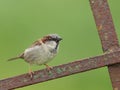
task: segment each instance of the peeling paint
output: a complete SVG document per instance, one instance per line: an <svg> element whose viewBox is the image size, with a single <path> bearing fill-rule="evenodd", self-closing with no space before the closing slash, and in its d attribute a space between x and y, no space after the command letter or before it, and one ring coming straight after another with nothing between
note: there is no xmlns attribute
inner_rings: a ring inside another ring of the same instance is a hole
<svg viewBox="0 0 120 90"><path fill-rule="evenodd" d="M61 69L63 72L67 70L65 69L67 68L63 67Z"/></svg>
<svg viewBox="0 0 120 90"><path fill-rule="evenodd" d="M49 71L48 73L49 77L53 77L54 75L52 71Z"/></svg>
<svg viewBox="0 0 120 90"><path fill-rule="evenodd" d="M40 78L40 74L37 74L33 76L33 79L36 79Z"/></svg>
<svg viewBox="0 0 120 90"><path fill-rule="evenodd" d="M24 77L23 82L28 82L28 79L25 79Z"/></svg>
<svg viewBox="0 0 120 90"><path fill-rule="evenodd" d="M56 71L58 74L62 73L64 71L60 68L57 68Z"/></svg>

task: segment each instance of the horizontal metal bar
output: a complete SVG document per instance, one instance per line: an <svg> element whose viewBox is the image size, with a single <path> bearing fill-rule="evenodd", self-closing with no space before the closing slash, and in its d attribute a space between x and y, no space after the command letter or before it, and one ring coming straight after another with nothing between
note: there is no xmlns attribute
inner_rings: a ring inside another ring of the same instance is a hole
<svg viewBox="0 0 120 90"><path fill-rule="evenodd" d="M0 90L8 89L8 90L17 88L26 86L38 83L43 82L54 79L70 75L77 73L83 72L94 69L110 65L118 63L120 63L120 50L118 50L118 51L107 54L102 55L98 56L85 59L79 60L65 64L53 67L53 69L52 70L48 72L47 69L46 69L35 71L35 73L32 79L30 77L27 73L25 74L13 77L1 80L0 81L0 88L1 88Z"/></svg>

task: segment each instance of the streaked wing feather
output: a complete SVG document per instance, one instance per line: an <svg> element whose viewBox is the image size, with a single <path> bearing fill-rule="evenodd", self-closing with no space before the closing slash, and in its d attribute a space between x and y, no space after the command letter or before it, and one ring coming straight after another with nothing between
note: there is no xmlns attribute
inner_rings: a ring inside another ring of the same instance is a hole
<svg viewBox="0 0 120 90"><path fill-rule="evenodd" d="M40 43L41 40L37 40L29 47L33 47L37 45L41 45L41 41Z"/></svg>

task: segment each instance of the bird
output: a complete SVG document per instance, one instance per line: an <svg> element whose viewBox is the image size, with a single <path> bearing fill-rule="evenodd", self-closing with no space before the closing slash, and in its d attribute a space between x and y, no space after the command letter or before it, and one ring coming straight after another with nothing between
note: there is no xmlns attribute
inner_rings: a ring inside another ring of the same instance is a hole
<svg viewBox="0 0 120 90"><path fill-rule="evenodd" d="M45 65L48 71L52 69L52 67L48 65L48 61L49 62L57 55L59 48L59 42L63 39L57 34L49 34L45 36L44 36L40 39L36 40L31 46L24 50L24 52L16 57L8 59L8 61L11 61L19 59L24 59L25 62L29 63L29 74L31 78L33 77L34 73L31 68L31 65L35 64L38 65Z"/></svg>

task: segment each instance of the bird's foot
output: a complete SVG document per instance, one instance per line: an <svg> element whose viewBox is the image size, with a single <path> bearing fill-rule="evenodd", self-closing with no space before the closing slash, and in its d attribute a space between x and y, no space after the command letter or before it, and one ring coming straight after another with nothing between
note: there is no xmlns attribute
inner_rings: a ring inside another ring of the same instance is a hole
<svg viewBox="0 0 120 90"><path fill-rule="evenodd" d="M29 70L29 73L28 73L32 80L34 73L32 70Z"/></svg>
<svg viewBox="0 0 120 90"><path fill-rule="evenodd" d="M47 71L49 71L53 69L53 67L52 66L48 66L46 63L45 65L47 69Z"/></svg>

